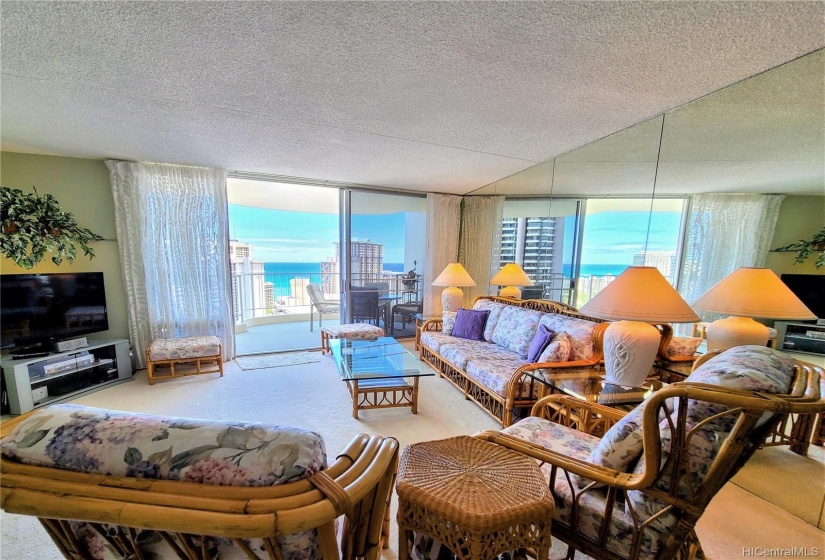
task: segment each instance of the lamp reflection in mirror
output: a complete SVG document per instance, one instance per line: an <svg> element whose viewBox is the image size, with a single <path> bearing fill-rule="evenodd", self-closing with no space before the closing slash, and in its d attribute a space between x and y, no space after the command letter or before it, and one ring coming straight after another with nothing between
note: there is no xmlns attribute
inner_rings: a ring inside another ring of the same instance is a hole
<svg viewBox="0 0 825 560"><path fill-rule="evenodd" d="M450 263L439 275L432 283L433 286L445 286L441 296L442 310L445 312L453 312L462 306L464 297L463 292L459 287L476 286L476 282L471 277L464 267L459 263Z"/></svg>
<svg viewBox="0 0 825 560"><path fill-rule="evenodd" d="M809 308L788 288L772 270L764 268L741 267L713 286L693 303L693 307L698 310L722 314L732 316L712 322L707 331L707 342L708 350L722 350L741 345L766 345L770 336L768 327L753 320L753 318L797 320L811 320L816 318Z"/></svg>
<svg viewBox="0 0 825 560"><path fill-rule="evenodd" d="M517 299L521 299L521 291L517 286L532 286L533 282L524 271L517 263L507 263L490 279L490 284L495 285L506 286L499 291L499 295L503 297L509 297Z"/></svg>
<svg viewBox="0 0 825 560"><path fill-rule="evenodd" d="M639 387L643 384L655 360L661 339L661 333L650 323L677 323L698 321L699 317L655 267L629 267L581 308L582 313L596 317L617 321L610 324L605 331L603 344L606 376L608 382L624 386Z"/></svg>

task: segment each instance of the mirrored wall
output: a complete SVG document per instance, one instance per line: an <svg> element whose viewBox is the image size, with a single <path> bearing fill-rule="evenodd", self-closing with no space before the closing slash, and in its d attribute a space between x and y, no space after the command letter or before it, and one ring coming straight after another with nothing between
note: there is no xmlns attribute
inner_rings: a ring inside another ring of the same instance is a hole
<svg viewBox="0 0 825 560"><path fill-rule="evenodd" d="M689 196L701 193L766 193L825 196L825 50L820 50L738 83L472 192L473 195L505 195L509 201L530 200L533 213L557 217L556 224L563 227L564 236L557 236L557 252L564 255L563 267L580 271L582 277L620 272L618 265L641 264L638 254L643 253L644 264L658 266L675 285L679 267L682 225L687 213ZM574 275L555 282L554 286L566 286L564 293L558 290L543 296L580 305L599 288L599 280L591 279L589 284ZM579 295L572 294L570 285L576 285ZM579 234L571 240L571 228Z"/></svg>

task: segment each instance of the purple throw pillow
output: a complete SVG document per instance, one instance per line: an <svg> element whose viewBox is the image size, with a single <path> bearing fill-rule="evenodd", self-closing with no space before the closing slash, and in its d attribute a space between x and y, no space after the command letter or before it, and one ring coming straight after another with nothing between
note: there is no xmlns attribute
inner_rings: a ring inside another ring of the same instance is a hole
<svg viewBox="0 0 825 560"><path fill-rule="evenodd" d="M545 325L541 323L529 347L528 351L527 360L530 362L536 362L540 355L555 334Z"/></svg>
<svg viewBox="0 0 825 560"><path fill-rule="evenodd" d="M485 326L490 313L490 310L475 310L460 308L459 307L451 335L455 337L480 341L484 340L483 335Z"/></svg>

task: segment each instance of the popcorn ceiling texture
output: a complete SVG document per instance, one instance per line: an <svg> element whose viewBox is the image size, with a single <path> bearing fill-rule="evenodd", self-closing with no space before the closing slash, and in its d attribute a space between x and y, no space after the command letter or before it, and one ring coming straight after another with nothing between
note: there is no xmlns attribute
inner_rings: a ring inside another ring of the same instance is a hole
<svg viewBox="0 0 825 560"><path fill-rule="evenodd" d="M2 148L94 158L116 158L200 165L417 190L466 193L730 84L825 46L825 5L817 2L557 2L293 2L166 3L144 2L90 3L4 2L2 24Z"/></svg>

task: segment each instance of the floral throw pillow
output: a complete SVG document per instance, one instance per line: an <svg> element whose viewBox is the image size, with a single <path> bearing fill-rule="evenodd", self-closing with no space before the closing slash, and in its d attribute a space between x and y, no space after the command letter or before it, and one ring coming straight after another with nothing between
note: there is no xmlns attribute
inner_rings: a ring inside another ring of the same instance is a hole
<svg viewBox="0 0 825 560"><path fill-rule="evenodd" d="M442 333L447 335L451 335L455 324L457 313L455 312L443 312L442 319Z"/></svg>
<svg viewBox="0 0 825 560"><path fill-rule="evenodd" d="M673 338L668 345L665 352L667 357L671 357L693 356L703 340L701 337L673 337Z"/></svg>
<svg viewBox="0 0 825 560"><path fill-rule="evenodd" d="M565 332L561 332L553 338L541 353L536 361L538 363L555 362L553 363L569 361L571 350L571 341L569 335Z"/></svg>

